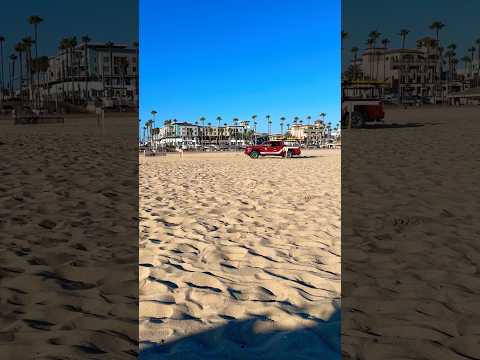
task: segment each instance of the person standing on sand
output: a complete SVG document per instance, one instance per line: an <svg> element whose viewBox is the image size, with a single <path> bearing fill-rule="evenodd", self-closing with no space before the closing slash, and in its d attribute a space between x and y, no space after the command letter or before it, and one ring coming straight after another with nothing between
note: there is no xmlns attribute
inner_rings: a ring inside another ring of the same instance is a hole
<svg viewBox="0 0 480 360"><path fill-rule="evenodd" d="M102 115L103 108L102 105L102 100L99 98L97 98L95 102L96 119L97 123L97 128L98 126L99 128Z"/></svg>

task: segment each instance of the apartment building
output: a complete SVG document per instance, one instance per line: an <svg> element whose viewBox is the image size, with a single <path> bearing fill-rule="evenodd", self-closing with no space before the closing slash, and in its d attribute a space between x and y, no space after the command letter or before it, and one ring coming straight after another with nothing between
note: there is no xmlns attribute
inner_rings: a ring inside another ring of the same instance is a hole
<svg viewBox="0 0 480 360"><path fill-rule="evenodd" d="M66 100L72 103L83 103L89 100L99 98L118 99L131 104L138 104L138 50L123 44L88 43L78 45L74 48L59 50L57 54L49 58L47 84L42 95L47 101L61 101Z"/></svg>

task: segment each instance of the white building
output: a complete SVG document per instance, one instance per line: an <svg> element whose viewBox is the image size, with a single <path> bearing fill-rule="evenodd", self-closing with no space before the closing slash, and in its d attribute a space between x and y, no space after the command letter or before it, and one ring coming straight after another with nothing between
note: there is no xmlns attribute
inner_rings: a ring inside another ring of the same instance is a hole
<svg viewBox="0 0 480 360"><path fill-rule="evenodd" d="M369 80L384 83L387 93L392 93L400 97L416 95L430 98L434 102L444 102L449 94L461 91L470 86L458 70L455 61L450 61L445 52L438 45L437 40L428 37L417 40L417 47L413 49L405 49L368 48L357 62L352 61L352 65L357 65L361 70L357 80Z"/></svg>
<svg viewBox="0 0 480 360"><path fill-rule="evenodd" d="M218 127L214 127L210 125L204 126L187 122L181 122L166 120L163 128L155 129L153 137L153 142L159 146L172 146L195 147L202 145L215 145L227 146L244 145L247 141L246 137L247 129L244 125L230 125Z"/></svg>
<svg viewBox="0 0 480 360"><path fill-rule="evenodd" d="M134 105L138 103L138 68L137 49L129 48L125 45L117 44L90 44L81 44L70 50L60 50L56 55L49 58L49 65L47 81L47 85L43 90L42 98L52 102L56 102L65 100L71 103L84 103L88 100L99 98L114 100L120 100L124 103Z"/></svg>
<svg viewBox="0 0 480 360"><path fill-rule="evenodd" d="M288 135L299 140L308 144L320 144L324 140L327 135L327 128L323 122L317 119L313 125L293 124L288 130Z"/></svg>

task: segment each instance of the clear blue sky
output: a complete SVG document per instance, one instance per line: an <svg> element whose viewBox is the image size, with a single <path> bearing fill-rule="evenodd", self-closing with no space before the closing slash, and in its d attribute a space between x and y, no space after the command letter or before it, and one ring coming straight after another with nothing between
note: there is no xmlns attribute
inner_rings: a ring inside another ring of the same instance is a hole
<svg viewBox="0 0 480 360"><path fill-rule="evenodd" d="M79 42L82 35L87 35L95 42L106 42L110 41L132 45L133 42L138 40L138 10L137 1L133 0L84 0L80 2L52 0L22 0L5 2L0 12L0 34L6 38L5 47L5 57L9 56L13 51L14 44L20 42L22 38L33 35L33 28L27 21L29 15L37 15L45 19L39 26L39 55L54 55L62 38L76 36Z"/></svg>
<svg viewBox="0 0 480 360"><path fill-rule="evenodd" d="M249 119L257 113L259 121L258 130L267 130L265 115L270 114L274 120L273 131L279 130L278 118L285 115L291 124L294 115L303 118L310 114L315 120L320 112L327 113L326 120L336 124L339 118L340 98L340 0L203 0L140 0L140 41L141 61L140 116L143 121L149 120L152 108L158 112L157 123L166 119L194 121L203 115L215 125L218 114L230 124L232 118Z"/></svg>
<svg viewBox="0 0 480 360"><path fill-rule="evenodd" d="M475 44L475 40L480 38L480 30L478 26L480 10L480 0L464 0L455 2L451 0L406 0L400 1L370 0L366 1L350 0L343 0L343 16L342 23L343 29L349 33L349 38L345 43L345 56L351 58L350 50L353 46L357 46L363 51L367 47L366 43L369 31L376 30L382 34L381 38L387 37L391 40L390 48L401 48L401 42L399 34L401 29L407 29L411 31L406 40L406 47L416 47L416 40L425 36L435 36L435 32L429 29L429 25L434 21L441 21L446 25L440 32L439 36L442 46L446 47L449 43L454 43L458 46L456 51L458 59L468 54L467 49Z"/></svg>

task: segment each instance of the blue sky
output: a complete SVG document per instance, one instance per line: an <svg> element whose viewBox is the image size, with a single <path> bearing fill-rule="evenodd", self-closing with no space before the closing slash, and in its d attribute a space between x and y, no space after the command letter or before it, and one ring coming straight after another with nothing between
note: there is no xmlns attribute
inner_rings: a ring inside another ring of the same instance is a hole
<svg viewBox="0 0 480 360"><path fill-rule="evenodd" d="M259 121L258 130L267 130L265 117L268 113L274 119L273 130L279 130L278 118L285 115L291 123L294 116L318 118L320 112L326 112L326 121L338 123L340 103L340 1L296 0L175 0L140 0L140 43L141 59L140 118L144 121L149 120L152 108L158 112L157 121L172 119L194 121L203 115L215 125L215 118L220 115L230 124L232 118L249 119L257 113Z"/></svg>
<svg viewBox="0 0 480 360"><path fill-rule="evenodd" d="M450 0L405 0L401 1L369 0L368 2L355 0L343 0L343 29L349 33L349 38L344 45L347 57L351 57L350 50L355 45L363 51L366 47L366 41L370 30L377 30L382 34L381 38L387 37L391 40L390 48L401 48L401 42L398 32L404 28L411 31L406 40L406 47L415 47L417 39L426 36L435 36L435 32L429 29L429 25L434 21L442 21L446 26L440 31L439 38L444 47L451 43L455 43L458 47L456 51L458 59L468 54L467 49L475 44L475 40L480 37L480 31L478 27L478 22L480 10L480 0L464 0L457 2Z"/></svg>
<svg viewBox="0 0 480 360"><path fill-rule="evenodd" d="M78 41L83 35L87 35L95 42L106 42L111 41L130 45L138 39L138 10L137 1L127 0L85 0L81 2L52 0L23 0L8 2L8 8L4 6L0 14L0 34L6 38L5 47L5 56L11 55L14 44L27 36L33 36L33 27L26 22L29 15L38 15L45 20L39 25L39 55L52 55L56 52L61 39L65 37L77 36Z"/></svg>

